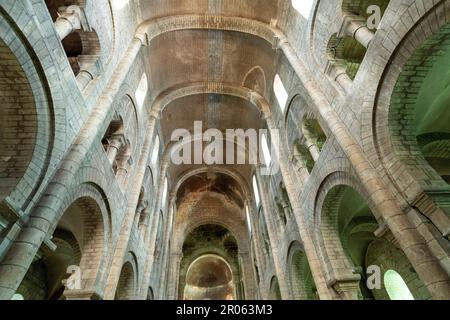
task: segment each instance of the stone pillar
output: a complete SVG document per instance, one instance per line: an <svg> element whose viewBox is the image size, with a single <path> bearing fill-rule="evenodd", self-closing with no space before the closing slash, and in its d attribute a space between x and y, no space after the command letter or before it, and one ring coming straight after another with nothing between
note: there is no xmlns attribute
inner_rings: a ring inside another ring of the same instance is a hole
<svg viewBox="0 0 450 320"><path fill-rule="evenodd" d="M148 288L151 280L151 276L154 272L155 264L154 265L155 260L153 254L156 243L156 239L160 215L159 213L162 195L162 188L163 182L167 172L169 161L166 154L164 159L161 163L160 176L157 186L154 187L157 191L155 204L153 210L154 214L149 217L149 226L145 232L144 241L147 245L148 250L147 253L147 259L143 279L143 283L142 287ZM153 129L156 122L156 110L151 118L150 122ZM159 294L155 287L154 294L156 297ZM152 133L152 141L154 141L154 137Z"/></svg>
<svg viewBox="0 0 450 320"><path fill-rule="evenodd" d="M124 186L127 180L129 170L132 165L131 152L131 147L127 146L124 151L121 155L117 157L117 166L116 177L118 182L120 186Z"/></svg>
<svg viewBox="0 0 450 320"><path fill-rule="evenodd" d="M301 184L304 184L307 180L308 179L310 174L308 170L306 165L306 161L303 156L298 150L297 148L294 148L292 159L293 167L294 167Z"/></svg>
<svg viewBox="0 0 450 320"><path fill-rule="evenodd" d="M338 38L339 37L347 36L352 37L362 45L367 48L368 48L375 34L366 26L366 19L363 17L351 15L346 15L344 18Z"/></svg>
<svg viewBox="0 0 450 320"><path fill-rule="evenodd" d="M316 134L310 130L308 123L303 123L303 134L305 138L306 142L306 146L310 153L314 161L317 162L320 156L320 150L317 144L317 142L318 138Z"/></svg>
<svg viewBox="0 0 450 320"><path fill-rule="evenodd" d="M169 278L168 285L168 300L177 300L178 298L179 275L179 273L181 261L183 257L182 253L171 253L170 260Z"/></svg>
<svg viewBox="0 0 450 320"><path fill-rule="evenodd" d="M95 79L102 70L101 64L98 56L86 55L82 55L78 57L78 61L80 68L80 70L76 78L78 86L82 92L87 88L91 81Z"/></svg>
<svg viewBox="0 0 450 320"><path fill-rule="evenodd" d="M58 17L54 24L56 30L61 40L67 37L68 35L77 30L80 30L82 26L81 21L81 16L82 12L79 6L74 5L66 8L62 8L61 12L58 13Z"/></svg>
<svg viewBox="0 0 450 320"><path fill-rule="evenodd" d="M326 68L325 73L328 75L347 93L349 92L353 84L353 82L350 78L346 72L346 67L343 61L339 60L329 60Z"/></svg>
<svg viewBox="0 0 450 320"><path fill-rule="evenodd" d="M245 300L254 300L256 296L255 288L256 280L254 276L253 269L251 261L253 261L249 252L244 252L240 251L239 254L241 258L242 263L241 270L242 274L241 275L241 280L244 285L243 291L245 292Z"/></svg>
<svg viewBox="0 0 450 320"><path fill-rule="evenodd" d="M169 265L170 255L170 242L171 236L173 232L172 228L174 217L175 212L174 207L175 206L176 194L172 193L169 198L168 215L167 220L166 227L163 233L165 236L165 240L163 244L162 253L163 254L162 261L162 265L163 267L161 277L161 283L162 285L166 284L167 270L167 266ZM167 288L160 287L161 295L167 296L167 292ZM163 294L164 288L166 292Z"/></svg>
<svg viewBox="0 0 450 320"><path fill-rule="evenodd" d="M143 221L144 221L145 217L148 213L148 201L143 199L141 199L138 204L136 210L134 226L137 231L138 229L141 235L141 227L140 222ZM142 219L142 216L144 216L144 219Z"/></svg>
<svg viewBox="0 0 450 320"><path fill-rule="evenodd" d="M280 197L281 204L283 208L286 218L289 219L292 213L292 209L288 199L286 199L284 192L286 191L285 187L283 188L282 186L281 190L281 194L282 193Z"/></svg>
<svg viewBox="0 0 450 320"><path fill-rule="evenodd" d="M279 228L274 222L273 210L270 205L270 202L267 196L269 194L264 186L262 182L262 177L259 168L257 168L256 173L257 182L260 193L261 202L269 234L269 236L276 273L278 280L282 297L285 299L290 299L290 292L289 287L287 283L286 275L283 267L285 264L281 257L281 253L278 246L280 242L278 232Z"/></svg>
<svg viewBox="0 0 450 320"><path fill-rule="evenodd" d="M255 252L254 251L255 259L260 273L264 273L266 266L264 257L261 246L263 243L261 237L259 228L259 224L255 223L257 216L258 218L258 213L254 210L254 206L252 204L250 199L247 204L251 218L252 228L252 239L251 239L254 244L253 248ZM255 283L260 290L258 295L259 297L263 296L262 288L260 283ZM258 272L253 267L254 272ZM252 262L253 264L255 262L253 259ZM260 277L259 273L258 275L259 279ZM257 280L255 277L255 282Z"/></svg>
<svg viewBox="0 0 450 320"><path fill-rule="evenodd" d="M125 142L124 137L123 135L115 135L108 139L109 145L108 143L107 156L111 164L114 164L115 161L118 153L120 149L124 146Z"/></svg>
<svg viewBox="0 0 450 320"><path fill-rule="evenodd" d="M286 213L285 208L283 202L280 198L279 196L275 196L274 201L275 204L277 208L276 207L277 215L277 220L280 234L282 231L283 233L283 231L288 219L288 215Z"/></svg>

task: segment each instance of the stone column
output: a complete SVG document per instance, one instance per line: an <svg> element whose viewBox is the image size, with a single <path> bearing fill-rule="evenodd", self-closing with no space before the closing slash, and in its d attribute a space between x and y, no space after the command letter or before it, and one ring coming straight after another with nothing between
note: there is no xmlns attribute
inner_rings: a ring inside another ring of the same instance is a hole
<svg viewBox="0 0 450 320"><path fill-rule="evenodd" d="M310 173L309 172L306 165L306 161L301 153L299 152L297 148L294 148L292 159L293 165L294 168L300 181L299 181L302 185L306 182L309 177Z"/></svg>
<svg viewBox="0 0 450 320"><path fill-rule="evenodd" d="M285 299L290 299L290 291L288 286L285 272L283 266L286 263L282 260L280 251L278 247L279 243L280 243L277 230L279 230L278 226L274 222L275 217L271 208L269 199L267 198L268 193L264 186L262 182L262 177L259 168L257 168L256 173L257 182L260 193L261 202L267 226L272 252L274 263L282 297Z"/></svg>
<svg viewBox="0 0 450 320"><path fill-rule="evenodd" d="M168 285L168 300L177 300L178 298L179 275L179 273L181 261L183 257L182 253L171 253L170 260L169 278Z"/></svg>
<svg viewBox="0 0 450 320"><path fill-rule="evenodd" d="M66 8L62 8L61 12L58 13L58 17L54 24L56 30L61 40L67 37L68 35L77 30L80 30L82 26L81 23L81 16L82 12L79 6L74 5Z"/></svg>
<svg viewBox="0 0 450 320"><path fill-rule="evenodd" d="M102 70L101 65L98 56L86 55L81 55L78 59L79 67L80 65L80 70L77 76L76 75L76 79L78 86L82 92L87 88L91 81L95 79L96 75L97 77Z"/></svg>
<svg viewBox="0 0 450 320"><path fill-rule="evenodd" d="M258 218L258 213L254 210L255 209L250 199L247 204L251 218L252 232L252 236L251 246L253 241L254 245L253 247L255 252L254 252L257 265L258 265L258 270L263 274L266 267L265 260L263 256L261 245L263 245L261 238L259 227L259 224L255 223L257 216ZM261 290L261 281L256 284L259 289L259 297L263 296L263 292ZM258 272L253 267L254 272ZM252 260L252 264L256 261ZM258 275L259 279L260 277L259 273ZM255 281L257 280L255 277Z"/></svg>
<svg viewBox="0 0 450 320"><path fill-rule="evenodd" d="M160 214L159 214L162 196L162 188L163 182L167 172L169 162L167 154L165 154L164 158L160 165L160 175L159 180L155 189L158 190L156 194L156 199L153 210L154 214L149 218L151 219L150 226L145 232L144 241L147 245L148 250L147 253L147 260L144 272L143 281L144 281L143 286L144 288L148 288L151 280L151 274L153 273L155 266L155 260L153 254L156 243L157 232L160 218ZM155 288L154 295L158 297L159 293ZM155 137L152 137L153 142ZM153 119L152 121L153 125L154 126ZM156 116L154 119L156 120Z"/></svg>
<svg viewBox="0 0 450 320"><path fill-rule="evenodd" d="M344 18L338 38L339 37L347 36L352 37L362 45L367 48L368 48L374 36L374 34L366 25L367 20L363 17L351 15L346 15Z"/></svg>
<svg viewBox="0 0 450 320"><path fill-rule="evenodd" d="M116 177L118 182L120 186L124 186L126 182L128 177L128 173L132 165L131 154L131 147L127 146L124 151L117 159L117 166Z"/></svg>
<svg viewBox="0 0 450 320"><path fill-rule="evenodd" d="M239 254L241 258L242 263L241 268L242 275L241 276L242 283L244 284L245 300L254 300L256 296L255 288L256 280L254 276L252 264L250 261L252 261L251 256L249 252L244 252L240 251Z"/></svg>
<svg viewBox="0 0 450 320"><path fill-rule="evenodd" d="M325 73L328 75L347 93L349 92L353 84L353 82L350 78L346 72L346 67L343 61L339 60L329 60L326 68Z"/></svg>
<svg viewBox="0 0 450 320"><path fill-rule="evenodd" d="M112 136L108 141L109 143L107 151L107 156L111 164L114 164L115 161L118 153L120 149L124 146L125 142L124 137L123 135L114 135L116 136Z"/></svg>
<svg viewBox="0 0 450 320"><path fill-rule="evenodd" d="M136 210L134 226L136 229L140 231L140 222L142 219L142 215L146 215L148 212L147 207L148 209L148 201L143 199L141 199L138 203ZM145 199L145 194L144 197Z"/></svg>
<svg viewBox="0 0 450 320"><path fill-rule="evenodd" d="M167 223L163 235L165 235L165 240L163 244L162 251L162 264L163 268L161 276L161 284L166 284L167 268L164 266L167 266L170 258L170 246L169 246L172 233L173 232L172 227L175 212L174 208L175 204L176 196L175 194L171 193L169 200ZM166 296L167 292L167 288L160 288L161 294ZM165 294L161 293L164 289L166 290Z"/></svg>
<svg viewBox="0 0 450 320"><path fill-rule="evenodd" d="M280 198L281 204L283 208L286 218L289 219L292 213L292 211L290 203L289 204L289 199L286 199L285 194L283 194L284 191L285 193L285 187L284 189L282 188L281 190L282 194L281 194Z"/></svg>
<svg viewBox="0 0 450 320"><path fill-rule="evenodd" d="M320 150L317 144L317 140L318 138L315 134L315 133L311 131L308 124L303 123L303 134L305 138L306 142L306 146L310 153L314 161L317 162L320 156Z"/></svg>

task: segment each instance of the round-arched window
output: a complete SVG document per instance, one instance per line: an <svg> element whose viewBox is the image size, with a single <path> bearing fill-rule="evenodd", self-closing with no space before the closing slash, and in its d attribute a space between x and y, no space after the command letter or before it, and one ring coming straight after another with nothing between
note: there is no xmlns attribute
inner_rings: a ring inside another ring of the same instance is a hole
<svg viewBox="0 0 450 320"><path fill-rule="evenodd" d="M391 300L415 300L407 285L403 279L400 274L393 270L388 270L384 276L384 282L386 290Z"/></svg>
<svg viewBox="0 0 450 320"><path fill-rule="evenodd" d="M24 295L18 294L16 292L16 295L15 293L11 299L12 300L25 300L23 296Z"/></svg>

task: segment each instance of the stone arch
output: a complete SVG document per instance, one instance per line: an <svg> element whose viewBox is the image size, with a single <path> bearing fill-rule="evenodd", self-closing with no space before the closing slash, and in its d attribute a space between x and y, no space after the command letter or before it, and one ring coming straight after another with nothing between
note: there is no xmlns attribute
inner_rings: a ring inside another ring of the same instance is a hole
<svg viewBox="0 0 450 320"><path fill-rule="evenodd" d="M108 254L112 239L112 226L111 207L108 200L109 198L102 187L107 182L103 181L98 182L84 182L76 185L68 190L68 195L59 210L60 214L54 220L48 234L52 235L59 230L69 230L75 237L79 243L82 254L82 258L80 262L80 267L89 271L82 278L82 287L86 290L90 290L95 291L102 287L107 275L104 269L108 261ZM83 255L85 249L90 253L87 255ZM91 171L88 170L79 175L87 174Z"/></svg>
<svg viewBox="0 0 450 320"><path fill-rule="evenodd" d="M2 124L0 128L0 200L3 201L16 187L25 174L28 167L32 161L34 151L36 143L38 127L38 118L35 100L30 83L20 63L11 50L1 38L0 40L0 51L2 55L0 62L0 69L3 75L0 79L2 86L0 92L0 101L2 105L0 109L0 120Z"/></svg>
<svg viewBox="0 0 450 320"><path fill-rule="evenodd" d="M178 276L180 285L178 294L180 298L184 297L186 292L186 288L189 287L188 278L189 269L195 261L206 255L214 255L219 257L228 265L232 278L226 283L222 283L221 288L209 288L212 290L207 290L199 289L204 295L208 296L208 292L212 294L211 299L217 299L216 291L224 293L222 289L226 289L227 295L231 294L230 299L242 298L239 291L237 290L240 286L241 280L243 278L242 271L239 264L239 253L238 240L234 235L230 229L218 223L211 221L203 221L199 224L196 224L190 228L183 242L182 254L183 258L180 262L180 270ZM190 290L190 294L195 294L195 291Z"/></svg>
<svg viewBox="0 0 450 320"><path fill-rule="evenodd" d="M285 141L289 151L292 153L294 148L293 143L301 138L301 135L299 130L299 124L301 120L306 109L310 109L304 98L301 94L294 94L292 98L288 102L285 115L284 122L284 135Z"/></svg>
<svg viewBox="0 0 450 320"><path fill-rule="evenodd" d="M68 205L62 210L63 214L58 219L52 229L52 242L55 247L54 251L48 249L45 243L41 251L40 258L34 261L17 291L24 292L24 296L31 299L60 299L71 298L74 292L82 290L89 293L91 298L97 298L97 292L101 284L101 280L108 247L108 231L104 229L110 224L105 221L105 208L104 203L99 203L98 194L91 185L86 185L80 196L80 190L74 190L73 199L67 199ZM28 288L36 288L41 287L39 295L31 297L26 293Z"/></svg>
<svg viewBox="0 0 450 320"><path fill-rule="evenodd" d="M369 198L362 190L354 179L343 173L334 173L325 179L318 194L315 207L315 235L318 252L327 274L327 281L334 290L344 299L375 299L381 296L374 294L374 290L368 288L367 281L369 277L370 262L376 259L368 260L371 245L378 240L377 235L384 233L386 243L391 247L396 247L392 242L392 236L383 231L385 227ZM410 262L406 259L409 267L411 267ZM400 249L395 249L400 251L404 255ZM419 278L415 279L420 282Z"/></svg>
<svg viewBox="0 0 450 320"><path fill-rule="evenodd" d="M135 296L136 290L136 278L135 267L133 263L129 261L127 261L123 264L117 287L115 296L115 300L133 300L137 297Z"/></svg>
<svg viewBox="0 0 450 320"><path fill-rule="evenodd" d="M448 126L450 115L447 108L450 95L450 74L445 74L445 70L441 66L450 56L450 24L449 23L424 42L405 65L398 79L391 97L391 102L389 110L389 123L392 144L400 143L398 153L409 150L409 156L419 157L419 161L409 166L416 166L431 175L429 180L438 178L431 172L427 172L430 167L448 184L450 184L450 168L448 164L450 160L450 130ZM414 103L404 103L405 99ZM403 162L409 163L405 156ZM416 74L420 67L420 75ZM410 88L414 83L414 89Z"/></svg>
<svg viewBox="0 0 450 320"><path fill-rule="evenodd" d="M317 159L327 139L327 135L304 97L297 93L289 102L285 120L285 137L289 152L292 156L292 160L296 174L300 181L305 182L314 168ZM314 158L312 151L314 151Z"/></svg>
<svg viewBox="0 0 450 320"><path fill-rule="evenodd" d="M41 64L35 62L40 61L22 33L11 17L0 8L0 50L2 57L0 64L2 89L0 91L0 102L2 106L0 113L0 119L3 125L0 131L0 211L9 224L13 222L19 217L14 211L20 211L27 212L37 194L46 175L52 152L55 132L54 128L55 118L48 83L43 81L43 70Z"/></svg>
<svg viewBox="0 0 450 320"><path fill-rule="evenodd" d="M133 147L133 151L135 149L138 142L139 134L139 119L138 112L135 101L130 94L125 94L118 102L115 108L117 114L123 119L124 127L125 134L130 143Z"/></svg>
<svg viewBox="0 0 450 320"><path fill-rule="evenodd" d="M390 292L388 292L386 277L389 271L393 271L401 276L401 277L414 299L421 300L426 300L431 299L430 294L424 286L418 275L403 252L390 242L389 242L384 239L378 239L372 242L371 242L368 248L366 258L366 265L373 266L378 266L380 269L382 280L380 289L372 290L374 298L378 300L392 300L397 293L401 293L402 288L391 288ZM401 291L397 292L395 290Z"/></svg>
<svg viewBox="0 0 450 320"><path fill-rule="evenodd" d="M290 284L293 296L295 300L318 300L319 298L312 275L307 258L303 250L302 246L299 242L295 241L290 246L287 257L287 263L288 277Z"/></svg>
<svg viewBox="0 0 450 320"><path fill-rule="evenodd" d="M101 61L101 45L96 30L90 27L84 11L86 5L85 1L67 0L46 0L45 3L53 22L59 21L61 15L65 20L67 16L76 15L78 23L77 29L70 33L61 40L63 48L67 56L69 63L74 74L78 81L81 90L84 90L91 81L102 72L103 67Z"/></svg>
<svg viewBox="0 0 450 320"><path fill-rule="evenodd" d="M105 242L107 238L107 233L103 219L102 209L98 205L96 200L88 197L83 197L78 199L67 208L58 223L55 233L61 230L72 233L80 247L82 255L79 264L81 272L82 288L93 288L96 284L101 268L102 261L104 257L105 250L108 246Z"/></svg>
<svg viewBox="0 0 450 320"><path fill-rule="evenodd" d="M396 46L391 56L387 57L389 61L380 72L381 79L378 83L374 99L370 98L374 104L369 111L372 115L369 122L364 120L362 125L371 125L373 132L373 146L365 145L365 149L371 148L376 152L375 159L385 172L386 177L405 202L418 209L429 218L444 236L449 234L448 214L450 210L448 206L448 185L445 174L440 175L426 158L427 154L433 158L446 158L445 153L438 150L445 150L445 135L431 133L418 136L414 124L417 118L415 108L420 89L431 70L433 62L444 55L445 51L436 50L441 45L445 46L448 42L448 26L450 19L446 13L446 6L441 2L429 8L422 18L416 22L408 24L408 31L396 36ZM407 73L416 73L414 64L420 62L428 62L425 70L413 80ZM445 96L445 81L440 81L436 98ZM413 101L409 107L394 97L403 95ZM404 85L411 85L410 90L405 89ZM426 25L433 26L430 30L426 29ZM433 38L437 44L433 46Z"/></svg>
<svg viewBox="0 0 450 320"><path fill-rule="evenodd" d="M331 283L334 289L345 299L358 299L362 298L360 289L361 279L361 272L357 272L358 266L362 270L366 270L364 263L359 260L353 260L348 249L349 242L348 234L361 223L364 227L362 231L366 237L374 237L373 234L378 227L378 223L366 202L369 197L361 196L362 192L357 183L352 177L342 172L338 172L330 175L324 180L318 193L315 206L315 235L318 252L327 275L327 282ZM340 283L353 283L351 287L349 286L347 291L342 291L340 287ZM353 197L355 205L348 210L344 207ZM369 291L368 297L371 298Z"/></svg>
<svg viewBox="0 0 450 320"><path fill-rule="evenodd" d="M234 284L233 273L230 264L221 256L213 254L207 254L199 257L190 264L186 273L186 283L183 295L184 300L235 300L236 290Z"/></svg>
<svg viewBox="0 0 450 320"><path fill-rule="evenodd" d="M269 294L268 295L268 300L282 300L282 298L279 284L278 279L276 276L273 276L270 282Z"/></svg>
<svg viewBox="0 0 450 320"><path fill-rule="evenodd" d="M70 281L72 271L71 266L79 266L81 258L81 250L77 240L71 232L64 230L56 230L52 240L56 247L55 251L45 250L40 258L35 260L31 265L23 281L17 290L26 300L58 300L65 299L63 294L67 287L72 286L77 286L76 279L77 275Z"/></svg>
<svg viewBox="0 0 450 320"><path fill-rule="evenodd" d="M224 134L221 140L217 140L226 144L226 148L232 145L235 146L235 163L241 154L245 155L245 159L249 159L248 162L252 161L255 162L259 161L258 155L254 155L255 152L251 153L252 149L251 150L252 145L240 139L234 139L228 135ZM184 148L188 148L194 143L199 141L203 141L203 136L193 135L191 131L192 135L183 139L179 141L171 141L167 144L166 148L171 156L172 154L179 152ZM223 163L226 163L226 153L224 153ZM191 154L191 161L193 161L193 154ZM220 165L219 163L215 163L213 164ZM249 156L252 155L252 157Z"/></svg>
<svg viewBox="0 0 450 320"><path fill-rule="evenodd" d="M418 48L403 68L392 94L389 112L389 125L392 144L399 144L397 153L408 152L408 158L412 156L420 159L411 166L422 167L425 172L431 167L446 183L450 185L450 128L448 124L450 120L450 113L448 109L450 98L450 75L442 66L450 58L450 24L447 24ZM437 177L431 172L427 173L433 177ZM408 162L405 156L403 162Z"/></svg>
<svg viewBox="0 0 450 320"><path fill-rule="evenodd" d="M326 140L328 127L327 129L324 124L320 122L319 117L315 114L310 106L310 102L307 101L308 98L303 96L300 94L295 94L288 103L286 115L284 120L286 141L289 147L289 151L293 153L293 144L298 140L304 143L305 133L305 124L312 125L312 131L321 141L321 147Z"/></svg>
<svg viewBox="0 0 450 320"><path fill-rule="evenodd" d="M258 66L254 66L254 67L250 69L244 77L242 84L242 86L254 91L257 92L263 96L266 96L267 92L267 85L266 76L264 71L262 67Z"/></svg>

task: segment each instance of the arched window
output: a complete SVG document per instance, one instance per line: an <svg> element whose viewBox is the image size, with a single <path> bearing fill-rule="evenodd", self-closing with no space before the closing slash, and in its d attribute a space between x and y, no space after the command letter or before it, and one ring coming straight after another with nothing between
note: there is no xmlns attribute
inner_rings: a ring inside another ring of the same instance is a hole
<svg viewBox="0 0 450 320"><path fill-rule="evenodd" d="M161 206L163 209L166 205L167 198L168 192L168 183L167 176L164 181L163 188L162 201Z"/></svg>
<svg viewBox="0 0 450 320"><path fill-rule="evenodd" d="M11 299L12 300L25 300L23 296L24 295L18 294L16 292L16 295L15 293Z"/></svg>
<svg viewBox="0 0 450 320"><path fill-rule="evenodd" d="M138 110L142 110L141 109L144 103L148 90L148 80L146 74L147 73L143 73L137 89L135 93L136 103L137 101Z"/></svg>
<svg viewBox="0 0 450 320"><path fill-rule="evenodd" d="M408 287L403 279L400 274L393 270L388 270L384 276L384 282L386 290L391 300L414 300L414 298Z"/></svg>
<svg viewBox="0 0 450 320"><path fill-rule="evenodd" d="M253 188L255 200L256 206L259 207L260 203L260 198L259 191L257 183L256 178L257 177L253 176Z"/></svg>
<svg viewBox="0 0 450 320"><path fill-rule="evenodd" d="M293 8L299 12L304 18L308 20L310 16L314 0L292 0L292 4Z"/></svg>
<svg viewBox="0 0 450 320"><path fill-rule="evenodd" d="M246 216L247 224L249 235L250 237L252 233L252 226L249 210L248 205L245 206Z"/></svg>
<svg viewBox="0 0 450 320"><path fill-rule="evenodd" d="M279 75L278 74L275 76L273 89L282 112L286 111L285 110L288 99L288 93L283 84Z"/></svg>
<svg viewBox="0 0 450 320"><path fill-rule="evenodd" d="M264 158L265 164L268 168L271 165L272 159L270 150L268 142L265 134L262 134L261 138L262 150Z"/></svg>
<svg viewBox="0 0 450 320"><path fill-rule="evenodd" d="M112 0L112 5L114 9L118 10L122 10L129 2L129 0Z"/></svg>
<svg viewBox="0 0 450 320"><path fill-rule="evenodd" d="M154 168L156 166L158 159L159 154L160 144L159 136L157 136L155 142L151 157L151 164Z"/></svg>

